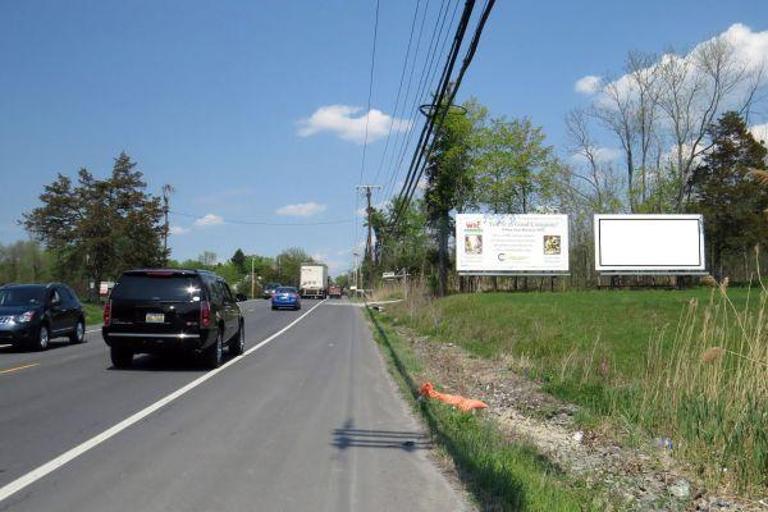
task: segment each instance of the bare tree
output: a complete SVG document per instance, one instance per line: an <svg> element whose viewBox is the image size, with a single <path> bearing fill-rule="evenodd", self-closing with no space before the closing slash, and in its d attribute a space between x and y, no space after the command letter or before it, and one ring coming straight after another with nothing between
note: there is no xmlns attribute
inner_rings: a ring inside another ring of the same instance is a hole
<svg viewBox="0 0 768 512"><path fill-rule="evenodd" d="M706 139L707 130L724 110L748 111L762 82L762 69L750 69L747 64L739 60L732 45L723 38L713 38L697 46L689 55L681 57L671 53L664 56L659 65L662 90L659 97L659 106L664 113L671 135L678 182L678 189L675 206L677 211L681 211L690 192L690 180L692 171L697 161L709 148Z"/></svg>

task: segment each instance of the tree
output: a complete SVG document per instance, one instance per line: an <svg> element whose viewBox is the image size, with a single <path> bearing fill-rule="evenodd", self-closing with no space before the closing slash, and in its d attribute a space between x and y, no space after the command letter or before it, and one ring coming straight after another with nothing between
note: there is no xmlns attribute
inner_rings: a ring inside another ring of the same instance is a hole
<svg viewBox="0 0 768 512"><path fill-rule="evenodd" d="M534 126L528 118L509 120L502 118L491 119L490 125L479 129L475 138L473 164L476 183L476 202L486 206L492 213L529 213L533 208L537 200L547 193L547 182L552 166L557 164L552 147L544 144L545 136L541 128Z"/></svg>
<svg viewBox="0 0 768 512"><path fill-rule="evenodd" d="M79 170L77 183L73 184L69 177L59 173L55 181L45 187L39 198L43 205L23 214L22 223L35 239L45 244L56 260L58 276L75 280L83 276L96 283L107 277L115 277L129 267L153 267L162 264L166 256L162 246L162 210L159 198L147 193L142 173L135 169L136 165L124 152L117 157L110 178L98 179L86 169Z"/></svg>
<svg viewBox="0 0 768 512"><path fill-rule="evenodd" d="M238 248L230 259L233 265L243 274L247 272L246 265L246 259L245 255L242 250Z"/></svg>
<svg viewBox="0 0 768 512"><path fill-rule="evenodd" d="M767 223L764 211L768 206L768 189L760 184L751 171L765 169L768 150L751 135L742 117L736 112L727 112L713 125L708 128L710 150L705 156L701 165L694 169L690 182L692 201L689 208L704 215L706 238L714 271L718 279L724 275L724 255L748 250L756 244L766 240Z"/></svg>
<svg viewBox="0 0 768 512"><path fill-rule="evenodd" d="M217 254L211 251L206 250L199 255L197 260L199 264L206 268L211 269L216 265L217 261Z"/></svg>
<svg viewBox="0 0 768 512"><path fill-rule="evenodd" d="M474 101L469 101L464 106L467 111L466 116L448 110L434 136L431 153L427 157L426 170L427 182L424 198L429 225L438 233L438 295L442 296L446 293L448 266L448 244L451 228L451 210L461 211L470 203L475 182L471 175L471 141L476 125L486 116L486 110Z"/></svg>

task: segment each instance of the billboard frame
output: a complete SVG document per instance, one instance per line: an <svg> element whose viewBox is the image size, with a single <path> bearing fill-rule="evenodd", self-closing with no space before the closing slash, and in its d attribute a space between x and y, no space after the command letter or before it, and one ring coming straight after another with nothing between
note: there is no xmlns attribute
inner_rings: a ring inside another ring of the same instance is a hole
<svg viewBox="0 0 768 512"><path fill-rule="evenodd" d="M567 249L565 252L565 268L549 270L540 268L536 268L529 270L503 270L459 269L458 249L459 245L458 235L459 233L458 214L456 220L456 255L455 268L457 276L490 277L564 277L571 276L570 265L570 215L561 213L537 213L515 214L497 214L485 212L483 213L478 212L476 213L462 213L459 215L468 216L476 216L485 218L492 217L518 217L522 218L527 217L561 217L564 222L564 233Z"/></svg>
<svg viewBox="0 0 768 512"><path fill-rule="evenodd" d="M650 275L665 276L681 276L685 275L700 276L707 275L706 264L706 250L703 214L594 214L593 222L594 255L595 269L600 275L613 276L623 275L632 276L646 276ZM682 221L686 220L698 222L698 261L696 265L674 264L656 264L652 265L634 264L619 264L607 265L602 263L602 239L601 222L606 220L641 221Z"/></svg>

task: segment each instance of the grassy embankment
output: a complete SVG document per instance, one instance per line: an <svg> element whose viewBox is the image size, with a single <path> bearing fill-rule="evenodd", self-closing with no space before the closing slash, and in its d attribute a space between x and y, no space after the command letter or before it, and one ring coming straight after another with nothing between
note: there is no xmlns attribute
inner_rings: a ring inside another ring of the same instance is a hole
<svg viewBox="0 0 768 512"><path fill-rule="evenodd" d="M422 365L411 349L393 329L389 318L369 310L377 341L381 344L398 383L425 419L440 447L450 455L458 466L460 476L484 510L517 511L523 510L551 512L581 510L602 510L604 506L587 490L570 480L531 446L507 443L494 425L481 417L459 412L438 402L417 400L418 394L416 379L422 371Z"/></svg>
<svg viewBox="0 0 768 512"><path fill-rule="evenodd" d="M675 452L712 485L727 484L741 491L756 490L768 484L768 431L764 428L768 415L768 342L763 326L768 318L768 293L743 289L703 288L684 291L591 291L583 292L457 295L433 302L413 293L409 302L388 307L389 316L437 342L454 342L480 357L514 356L515 368L542 382L546 390L559 397L583 405L581 421L588 425L607 420L633 433L652 436L669 436L675 441Z"/></svg>
<svg viewBox="0 0 768 512"><path fill-rule="evenodd" d="M89 328L98 325L102 324L103 314L103 304L86 303L82 303L86 316L86 324Z"/></svg>

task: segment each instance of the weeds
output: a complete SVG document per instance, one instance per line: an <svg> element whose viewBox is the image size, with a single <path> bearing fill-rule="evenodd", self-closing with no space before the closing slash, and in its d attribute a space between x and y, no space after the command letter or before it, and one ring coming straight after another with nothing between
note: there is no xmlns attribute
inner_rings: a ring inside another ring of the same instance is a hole
<svg viewBox="0 0 768 512"><path fill-rule="evenodd" d="M708 278L709 288L681 291L622 291L508 294L480 294L453 296L436 301L411 290L409 300L389 310L398 320L439 342L454 342L482 357L510 356L529 377L542 383L544 390L582 406L581 420L592 425L598 417L620 426L621 431L648 437L667 436L675 440L673 454L691 465L708 484L749 493L768 485L768 354L768 342L765 325L768 318L768 292L760 280L758 289L730 289L726 280L720 284Z"/></svg>

